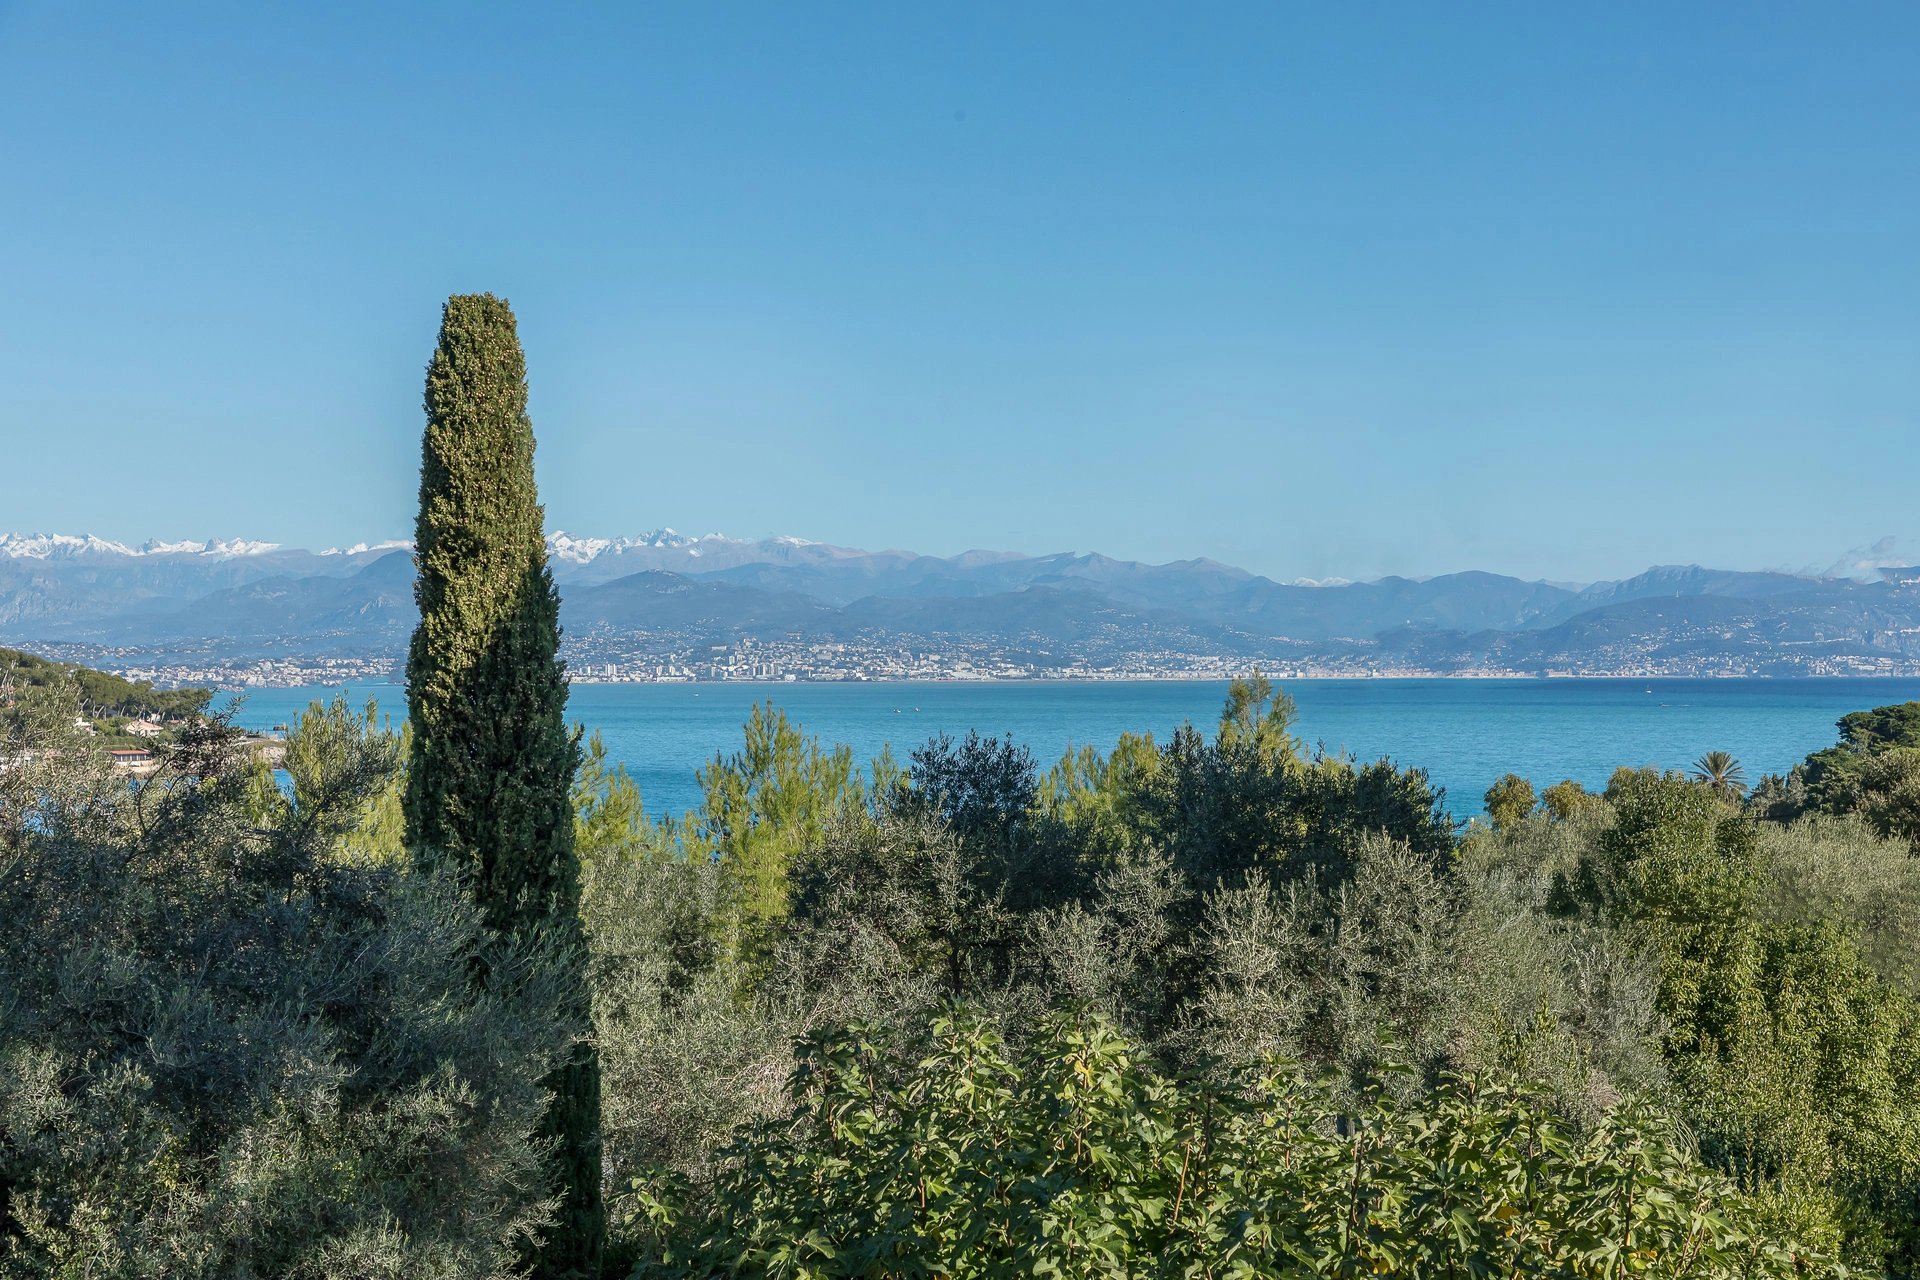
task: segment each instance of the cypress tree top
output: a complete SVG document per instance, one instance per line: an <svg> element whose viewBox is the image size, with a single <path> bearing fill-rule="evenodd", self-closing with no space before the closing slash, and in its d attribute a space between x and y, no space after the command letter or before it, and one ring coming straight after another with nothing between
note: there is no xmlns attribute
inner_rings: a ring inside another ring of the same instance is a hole
<svg viewBox="0 0 1920 1280"><path fill-rule="evenodd" d="M477 896L496 927L511 928L554 907L571 909L578 891L572 862L570 788L578 750L564 720L566 682L559 656L558 598L549 570L533 469L534 439L527 408L525 363L507 302L484 293L450 298L427 377L419 512L415 542L420 619L408 656L408 700L414 735L407 795L409 834L416 850L459 859L472 869Z"/></svg>

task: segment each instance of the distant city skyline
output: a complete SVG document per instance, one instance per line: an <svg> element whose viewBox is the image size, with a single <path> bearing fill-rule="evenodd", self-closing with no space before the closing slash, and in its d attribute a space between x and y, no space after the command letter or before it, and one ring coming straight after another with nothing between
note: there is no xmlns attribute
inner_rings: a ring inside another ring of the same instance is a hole
<svg viewBox="0 0 1920 1280"><path fill-rule="evenodd" d="M0 3L0 280L0 528L119 539L241 537L315 548L409 535L415 496L422 374L446 294L489 289L514 301L527 351L548 528L608 537L664 526L748 538L784 534L865 549L1087 551L1156 563L1205 556L1283 581L1484 570L1558 582L1621 578L1657 564L1808 570L1920 554L1920 221L1919 8L1864 6L1381 7L933 6L323 10Z"/></svg>

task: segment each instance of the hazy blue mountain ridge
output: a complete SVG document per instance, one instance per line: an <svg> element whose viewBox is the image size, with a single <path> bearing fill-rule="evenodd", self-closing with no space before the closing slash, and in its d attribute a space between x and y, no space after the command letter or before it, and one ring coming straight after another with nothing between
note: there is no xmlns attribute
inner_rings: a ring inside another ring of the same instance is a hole
<svg viewBox="0 0 1920 1280"><path fill-rule="evenodd" d="M1446 670L1632 667L1647 662L1736 662L1748 669L1854 655L1920 660L1920 584L1893 574L1878 582L1675 566L1578 588L1479 571L1326 585L1283 583L1205 558L1154 565L1080 552L1035 556L979 551L944 558L896 550L869 552L788 538L750 542L661 531L631 539L550 538L568 634L607 643L642 638L688 646L723 646L742 638L1011 646L1061 662L1106 662L1128 654L1209 654ZM125 546L92 538L0 538L0 642L64 642L232 653L400 653L413 622L411 555L399 543L322 553L244 543Z"/></svg>

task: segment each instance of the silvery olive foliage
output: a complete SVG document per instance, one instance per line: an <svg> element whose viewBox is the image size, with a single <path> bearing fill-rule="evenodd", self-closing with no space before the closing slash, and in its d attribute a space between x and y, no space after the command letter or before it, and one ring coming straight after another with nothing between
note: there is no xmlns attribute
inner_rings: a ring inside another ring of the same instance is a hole
<svg viewBox="0 0 1920 1280"><path fill-rule="evenodd" d="M132 785L99 763L82 737L40 736L33 765L0 774L0 1085L0 1274L24 1277L488 1277L511 1273L518 1245L552 1215L536 1133L546 1102L538 1082L571 1041L552 1016L558 973L539 943L502 945L456 880L352 849L343 838L391 779L396 743L338 705L295 728L284 792L244 757L224 724L205 724L168 749L158 774ZM475 963L495 976L483 993L471 990Z"/></svg>

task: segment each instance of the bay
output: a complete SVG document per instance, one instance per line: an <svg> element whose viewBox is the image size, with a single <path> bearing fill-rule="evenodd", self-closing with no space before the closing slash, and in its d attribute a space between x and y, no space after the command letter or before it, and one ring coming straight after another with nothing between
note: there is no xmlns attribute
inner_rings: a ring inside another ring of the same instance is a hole
<svg viewBox="0 0 1920 1280"><path fill-rule="evenodd" d="M1707 750L1728 750L1744 764L1748 781L1780 771L1835 739L1834 721L1849 711L1920 697L1920 679L1514 679L1374 679L1290 681L1283 686L1300 708L1295 731L1311 745L1426 768L1457 818L1479 813L1486 786L1510 769L1543 786L1567 777L1597 789L1618 765L1685 768ZM1074 682L575 684L569 709L637 779L650 812L679 814L698 801L694 770L717 754L739 750L742 725L756 702L771 701L823 742L847 744L863 763L889 745L900 759L936 734L1008 734L1034 751L1044 769L1072 745L1109 749L1124 731L1149 731L1162 742L1185 720L1211 729L1226 693L1225 682L1196 681ZM237 724L260 731L285 723L311 703L345 693L357 708L370 698L397 723L404 713L404 689L391 683L248 690L240 697Z"/></svg>

